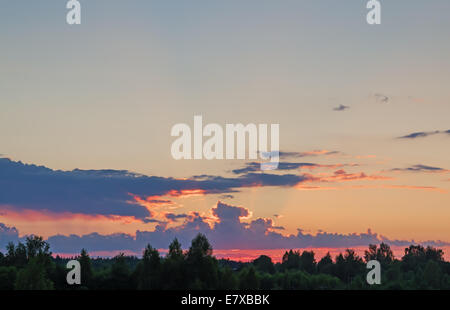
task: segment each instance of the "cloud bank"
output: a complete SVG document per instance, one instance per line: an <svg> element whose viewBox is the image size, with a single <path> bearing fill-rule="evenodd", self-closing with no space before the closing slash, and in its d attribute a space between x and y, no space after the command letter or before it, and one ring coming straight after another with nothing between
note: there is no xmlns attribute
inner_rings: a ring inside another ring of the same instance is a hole
<svg viewBox="0 0 450 310"><path fill-rule="evenodd" d="M450 130L443 131L439 130L435 130L437 131L431 131L427 132L421 131L423 132L416 132L403 136L397 138L399 139L413 139L422 138L435 135L450 135Z"/></svg>
<svg viewBox="0 0 450 310"><path fill-rule="evenodd" d="M171 241L176 237L186 249L196 234L201 233L206 235L215 249L261 249L304 248L309 247L324 248L364 246L384 242L394 245L405 246L416 242L405 240L393 240L372 232L369 228L366 233L354 233L348 234L330 233L322 231L314 235L305 233L299 228L296 234L287 235L282 233L284 227L276 226L273 220L269 218L258 218L250 220L251 212L245 208L219 202L211 211L212 217L206 217L194 212L186 216L183 223L177 226L168 228L166 224L157 225L153 231L136 231L135 236L121 233L105 235L94 233L83 235L56 235L48 238L52 251L56 253L78 253L83 247L89 251L127 251L140 252L148 243L157 248L167 248ZM4 246L6 242L18 240L18 230L0 223L0 246ZM450 244L439 241L428 241L421 244L437 246L444 246Z"/></svg>
<svg viewBox="0 0 450 310"><path fill-rule="evenodd" d="M292 187L307 179L308 176L289 174L280 175L250 172L232 178L205 175L192 177L187 179L177 179L169 177L147 176L123 170L83 170L77 169L70 171L53 170L42 166L30 165L4 158L0 158L0 206L11 206L18 210L38 210L50 212L67 212L78 214L113 216L131 216L144 221L150 220L152 215L146 206L138 203L137 198L147 199L147 197L154 197L148 202L161 204L168 202L159 198L166 195L175 197L195 193L204 195L211 194L230 194L244 188L269 186Z"/></svg>

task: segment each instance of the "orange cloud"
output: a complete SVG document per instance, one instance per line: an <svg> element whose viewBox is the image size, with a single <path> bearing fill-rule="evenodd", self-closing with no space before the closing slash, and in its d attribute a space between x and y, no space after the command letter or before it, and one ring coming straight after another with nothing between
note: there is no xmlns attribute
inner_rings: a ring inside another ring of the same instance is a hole
<svg viewBox="0 0 450 310"><path fill-rule="evenodd" d="M364 172L356 173L347 173L345 170L341 169L336 171L331 175L322 173L315 175L307 174L307 180L303 182L340 182L360 180L390 180L394 178L380 175L368 175Z"/></svg>
<svg viewBox="0 0 450 310"><path fill-rule="evenodd" d="M398 189L421 190L428 191L432 192L447 193L447 190L441 188L430 186L423 186L401 185L391 185L387 184L375 185L357 185L345 186L333 187L311 186L305 186L300 183L294 187L299 190L334 190L357 189L375 189L379 188L394 189Z"/></svg>
<svg viewBox="0 0 450 310"><path fill-rule="evenodd" d="M204 196L206 192L202 189L190 189L186 190L171 190L166 194L169 196L180 198L183 198L195 196Z"/></svg>
<svg viewBox="0 0 450 310"><path fill-rule="evenodd" d="M132 223L137 223L141 221L132 216L106 215L92 215L79 213L63 212L55 212L44 210L40 210L22 209L18 210L12 207L6 206L0 206L0 217L4 217L12 220L16 220L34 222L48 221L63 220L71 220L94 221L101 221L120 222L129 224Z"/></svg>

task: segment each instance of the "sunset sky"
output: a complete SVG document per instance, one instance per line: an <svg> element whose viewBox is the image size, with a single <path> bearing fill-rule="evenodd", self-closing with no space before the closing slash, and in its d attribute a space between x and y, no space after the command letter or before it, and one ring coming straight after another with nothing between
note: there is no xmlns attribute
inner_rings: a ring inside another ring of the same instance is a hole
<svg viewBox="0 0 450 310"><path fill-rule="evenodd" d="M85 247L94 250L139 250L146 241L164 248L174 236L181 237L184 247L195 232L204 231L218 249L235 249L360 246L382 239L399 246L412 241L448 246L450 241L450 34L449 0L410 0L382 1L382 25L367 25L365 1L236 0L218 1L182 1L108 0L82 1L82 25L70 26L65 23L65 0L33 1L16 0L0 2L0 246L28 234L44 235L61 253ZM171 127L179 122L193 126L194 115L202 115L204 123L280 124L280 168L275 171L260 171L252 160L174 160L171 155Z"/></svg>

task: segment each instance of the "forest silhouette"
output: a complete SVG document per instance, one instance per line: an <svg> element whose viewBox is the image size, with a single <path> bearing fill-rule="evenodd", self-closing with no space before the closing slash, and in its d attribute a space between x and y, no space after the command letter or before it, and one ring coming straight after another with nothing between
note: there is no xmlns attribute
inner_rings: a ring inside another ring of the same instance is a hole
<svg viewBox="0 0 450 310"><path fill-rule="evenodd" d="M317 261L313 251L286 251L280 263L274 263L269 256L263 255L250 262L242 262L214 258L212 246L204 234L198 234L193 240L188 250L184 250L176 238L172 241L166 256L161 256L158 250L149 245L144 249L142 258L120 254L113 258L91 258L84 248L79 256L71 258L53 257L48 243L38 236L27 237L25 243L8 243L5 253L0 252L0 290L116 290L197 290L212 289L229 290L233 289L244 290L330 290L409 289L450 289L450 263L444 260L442 249L412 245L405 249L403 257L396 259L388 244L370 245L361 258L354 250L348 249L333 259L329 253ZM377 260L381 263L382 280L380 285L369 285L366 281L366 261ZM81 268L81 285L67 285L66 277L69 270L66 267L67 262L73 259L79 260Z"/></svg>

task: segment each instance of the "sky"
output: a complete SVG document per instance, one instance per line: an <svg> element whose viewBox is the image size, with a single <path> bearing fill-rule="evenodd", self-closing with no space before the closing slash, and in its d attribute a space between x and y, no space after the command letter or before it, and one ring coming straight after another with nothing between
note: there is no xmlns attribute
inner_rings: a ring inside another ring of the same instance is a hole
<svg viewBox="0 0 450 310"><path fill-rule="evenodd" d="M412 241L445 246L450 242L450 89L450 18L450 1L399 0L382 2L382 25L366 24L366 1L235 0L207 1L82 0L82 25L66 25L66 1L0 1L0 246L33 233L45 236L58 251L78 250L87 243L92 250L139 250L147 241L163 248L176 235L185 247L196 232L205 232L218 249L358 246L384 240L400 246ZM280 165L277 171L260 171L256 160L173 160L170 151L174 139L169 132L174 124L185 123L193 126L194 115L202 115L204 123L280 124Z"/></svg>

